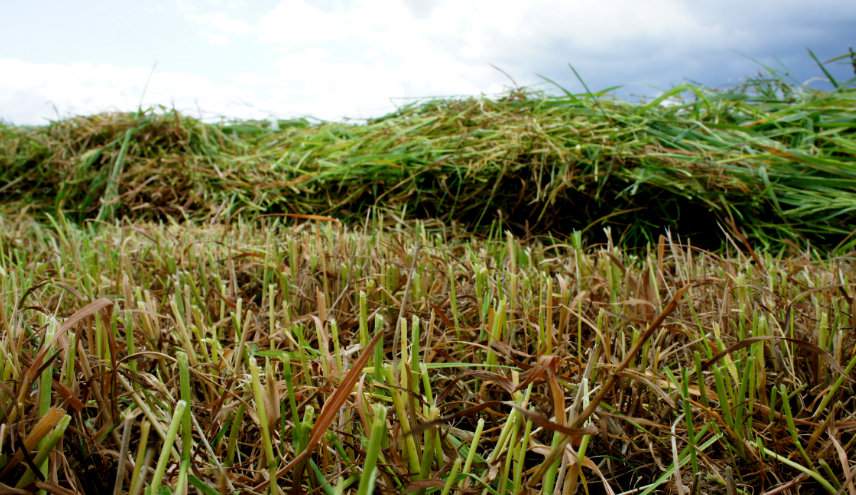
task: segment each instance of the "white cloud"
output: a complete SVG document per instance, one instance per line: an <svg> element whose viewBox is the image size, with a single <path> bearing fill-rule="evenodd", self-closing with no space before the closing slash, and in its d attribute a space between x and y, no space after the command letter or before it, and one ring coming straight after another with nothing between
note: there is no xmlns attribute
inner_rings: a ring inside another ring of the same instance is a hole
<svg viewBox="0 0 856 495"><path fill-rule="evenodd" d="M156 71L142 67L79 63L59 64L41 64L12 59L0 59L0 73L14 76L0 78L0 118L19 123L39 123L51 118L105 111L129 110L158 104L172 106L192 114L213 115L233 115L247 117L263 117L269 115L247 103L244 92L238 86L216 83L207 78L189 73Z"/></svg>
<svg viewBox="0 0 856 495"><path fill-rule="evenodd" d="M236 1L229 3L207 0L177 0L175 4L179 14L193 25L196 31L212 44L219 46L224 46L232 43L235 37L243 36L252 32L253 28L252 21L241 17L249 10L245 3Z"/></svg>
<svg viewBox="0 0 856 495"><path fill-rule="evenodd" d="M308 45L337 46L351 55L357 47L378 49L388 55L420 54L424 49L467 62L493 62L532 54L540 47L558 40L599 53L615 53L616 45L632 41L691 40L693 44L714 40L736 46L744 40L730 35L747 33L727 33L694 15L684 2L673 0L656 0L645 2L622 0L608 2L589 0L566 2L551 0L532 0L528 2L476 0L461 2L446 0L435 2L430 10L422 11L406 1L380 2L361 0L324 8L303 0L283 0L259 22L261 38L289 50Z"/></svg>
<svg viewBox="0 0 856 495"><path fill-rule="evenodd" d="M746 5L735 0L689 2L680 0L576 0L572 2L557 0L471 0L463 3L450 0L352 0L281 0L261 9L256 1L178 0L172 13L185 21L188 32L173 33L178 51L189 36L202 36L209 44L211 57L200 70L198 57L191 64L173 63L168 70L155 70L143 104L162 103L196 114L199 107L208 114L247 117L314 115L321 118L366 117L392 110L398 98L495 93L510 85L509 79L490 65L496 65L526 86L540 81L535 74L545 74L564 84L579 88L566 63L573 63L596 90L611 84L627 84L632 91L650 92L688 78L716 84L734 80L759 69L745 54L770 63L785 54L784 64L804 60L803 47L833 46L856 17L856 3L834 0L818 0L808 9L799 0L761 1ZM129 57L127 65L84 64L74 60L58 64L39 63L22 57L0 59L0 118L30 123L53 115L52 104L63 114L137 108L152 62Z"/></svg>
<svg viewBox="0 0 856 495"><path fill-rule="evenodd" d="M241 35L249 33L252 29L250 24L244 20L232 18L222 12L204 12L200 13L189 14L189 18L199 24L220 32L230 34Z"/></svg>

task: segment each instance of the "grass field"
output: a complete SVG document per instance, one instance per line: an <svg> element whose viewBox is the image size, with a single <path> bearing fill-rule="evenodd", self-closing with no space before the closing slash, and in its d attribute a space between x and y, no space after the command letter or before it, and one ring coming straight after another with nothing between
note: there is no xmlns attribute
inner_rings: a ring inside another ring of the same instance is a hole
<svg viewBox="0 0 856 495"><path fill-rule="evenodd" d="M202 123L171 111L77 117L41 127L0 126L0 491L4 493L401 493L677 493L856 493L852 463L856 453L856 235L856 91L850 83L826 92L795 88L775 80L756 80L726 92L685 85L648 104L624 103L600 94L549 96L519 90L502 99L431 100L366 123L254 122Z"/></svg>

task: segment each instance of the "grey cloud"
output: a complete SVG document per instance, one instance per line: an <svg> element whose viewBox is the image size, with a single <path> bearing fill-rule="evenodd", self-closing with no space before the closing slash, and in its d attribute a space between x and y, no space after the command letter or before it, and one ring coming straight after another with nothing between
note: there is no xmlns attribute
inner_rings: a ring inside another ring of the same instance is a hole
<svg viewBox="0 0 856 495"><path fill-rule="evenodd" d="M520 80L535 82L534 74L542 74L577 92L582 89L567 64L573 64L593 89L616 85L625 86L619 94L649 96L674 84L689 80L713 86L730 85L763 71L765 65L790 75L795 82L802 83L821 73L808 54L807 49L815 51L822 60L845 53L850 45L856 47L856 3L822 2L821 8L809 8L791 3L779 9L771 2L760 2L765 8L745 5L741 2L716 3L716 8L706 1L691 11L692 17L711 30L705 35L686 33L680 37L665 37L657 33L644 33L636 38L593 46L575 40L571 34L558 34L547 40L540 40L532 45L518 46L511 56L503 56L494 62ZM847 62L828 66L837 77L845 81L854 76L852 68Z"/></svg>

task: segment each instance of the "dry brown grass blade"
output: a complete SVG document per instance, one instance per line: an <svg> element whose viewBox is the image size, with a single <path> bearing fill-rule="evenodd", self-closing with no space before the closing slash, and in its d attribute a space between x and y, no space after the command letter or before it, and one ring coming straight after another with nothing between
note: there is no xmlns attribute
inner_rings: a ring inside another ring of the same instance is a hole
<svg viewBox="0 0 856 495"><path fill-rule="evenodd" d="M103 309L114 305L111 300L104 298L100 298L91 302L71 315L70 317L66 319L56 332L51 342L44 344L34 358L32 362L23 375L16 404L19 406L12 409L6 421L13 422L17 416L18 411L22 405L26 394L30 386L40 372L46 356L48 352L51 348L55 347L59 339L71 328L86 317L96 314Z"/></svg>
<svg viewBox="0 0 856 495"><path fill-rule="evenodd" d="M66 489L57 485L56 484L42 481L38 481L34 484L36 488L38 488L52 494L61 495L75 495L80 492Z"/></svg>
<svg viewBox="0 0 856 495"><path fill-rule="evenodd" d="M49 433L65 414L63 409L54 407L49 409L32 428L29 433L25 438L23 444L23 448L28 451L34 449L42 438ZM5 479L8 474L17 464L23 460L23 454L19 448L0 473L0 479Z"/></svg>
<svg viewBox="0 0 856 495"><path fill-rule="evenodd" d="M490 409L505 404L505 401L492 400L490 401L485 401L452 414L444 416L438 419L417 424L409 431L402 432L403 435L414 435L422 433L423 431L446 423L454 419L471 416L486 409Z"/></svg>
<svg viewBox="0 0 856 495"><path fill-rule="evenodd" d="M518 405L511 402L504 402L502 403L516 410L534 424L539 427L549 431L561 433L570 439L573 444L577 445L584 434L593 435L597 434L597 430L593 428L570 428L559 423L552 421L542 414L528 410Z"/></svg>
<svg viewBox="0 0 856 495"><path fill-rule="evenodd" d="M20 489L7 485L3 483L0 483L0 495L15 495L19 494L24 495L29 495L32 493L30 490Z"/></svg>
<svg viewBox="0 0 856 495"><path fill-rule="evenodd" d="M544 355L539 357L536 365L525 372L521 377L521 381L515 390L519 390L532 383L547 382L549 387L553 404L553 413L558 423L564 425L565 421L565 416L564 409L565 399L564 394L558 381L557 373L561 360L558 356L552 355Z"/></svg>
<svg viewBox="0 0 856 495"><path fill-rule="evenodd" d="M372 351L382 335L379 331L374 335L333 394L324 404L317 420L310 433L310 437L304 450L290 462L276 473L277 478L281 477L305 461L311 454L329 427L339 410L345 402L359 379L362 370L373 355ZM266 480L255 487L256 490L264 490L270 482ZM300 481L295 480L295 487Z"/></svg>
<svg viewBox="0 0 856 495"><path fill-rule="evenodd" d="M480 370L469 370L459 374L458 379L469 378L478 378L484 383L489 383L494 384L510 395L518 389L512 382L510 378L498 373Z"/></svg>
<svg viewBox="0 0 856 495"><path fill-rule="evenodd" d="M808 474L800 473L800 474L788 481L782 483L776 487L762 493L762 495L776 495L782 493L788 494L792 493L791 488L798 485L808 478ZM736 495L737 489L735 488L736 482L735 483L732 474L731 478L726 478L727 484L726 486L729 490L726 495Z"/></svg>
<svg viewBox="0 0 856 495"><path fill-rule="evenodd" d="M103 328L106 329L105 334L106 334L110 351L110 362L111 366L109 372L104 374L102 378L104 390L104 395L113 396L117 388L117 380L116 375L117 371L117 357L119 354L119 347L113 332L109 330L111 328L109 314L101 314ZM114 419L119 417L118 405L117 401L110 401L111 407L109 411L111 415L109 423L113 423Z"/></svg>
<svg viewBox="0 0 856 495"><path fill-rule="evenodd" d="M288 218L297 219L318 221L339 223L338 219L334 217L322 215L310 214L286 213L284 216Z"/></svg>
<svg viewBox="0 0 856 495"><path fill-rule="evenodd" d="M729 233L738 239L743 246L760 269L765 272L767 271L763 262L755 250L753 249L752 244L748 238L738 226L729 210L728 215L728 225Z"/></svg>
<svg viewBox="0 0 856 495"><path fill-rule="evenodd" d="M612 371L605 382L583 411L575 417L567 427L572 430L579 429L596 410L599 405L617 382L618 378L623 370L627 368L631 362L654 333L677 307L678 303L690 286L690 284L685 284L678 289L663 310L649 326L627 353L624 358ZM549 467L562 455L568 438L566 436L551 452L546 458L532 479L540 479Z"/></svg>
<svg viewBox="0 0 856 495"><path fill-rule="evenodd" d="M828 364L833 371L846 376L845 371L830 352L808 341L794 338L772 335L762 336L747 337L730 346L709 359L702 362L702 370L708 370L710 366L729 354L758 342L769 341L786 341L809 349L820 355L826 355Z"/></svg>
<svg viewBox="0 0 856 495"><path fill-rule="evenodd" d="M570 426L572 428L578 428L594 413L600 403L615 384L622 371L628 367L630 363L636 356L645 344L666 319L677 307L678 303L690 286L691 285L684 285L677 290L662 312L657 317L649 326L627 353L624 359L614 368L604 384L600 389L598 393L590 402L588 406L580 414L575 417Z"/></svg>
<svg viewBox="0 0 856 495"><path fill-rule="evenodd" d="M854 486L853 473L849 462L848 455L836 437L835 433L832 429L828 429L827 432L830 439L835 449L842 467L845 477L845 484L849 495L856 495L856 486Z"/></svg>
<svg viewBox="0 0 856 495"><path fill-rule="evenodd" d="M87 317L95 314L105 308L113 305L113 301L106 298L100 298L91 302L71 315L70 317L65 320L56 333L52 345L67 331L83 319Z"/></svg>
<svg viewBox="0 0 856 495"><path fill-rule="evenodd" d="M85 405L78 397L75 392L56 380L53 380L53 387L60 395L68 406L77 413L81 411Z"/></svg>

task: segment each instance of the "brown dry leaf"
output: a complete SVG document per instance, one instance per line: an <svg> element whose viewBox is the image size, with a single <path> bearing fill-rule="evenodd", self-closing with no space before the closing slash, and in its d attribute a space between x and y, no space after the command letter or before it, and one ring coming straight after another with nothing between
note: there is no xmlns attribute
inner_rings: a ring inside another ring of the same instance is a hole
<svg viewBox="0 0 856 495"><path fill-rule="evenodd" d="M634 345L626 354L624 360L614 368L598 392L590 401L587 407L573 419L570 425L572 429L581 427L589 417L593 415L601 402L611 390L617 380L618 375L627 368L629 364L641 350L644 344L662 324L665 320L677 307L679 302L690 286L684 285L677 289L669 302L663 310L641 335ZM561 453L565 446L563 439L552 451L538 469L534 477L541 478L552 463L561 456Z"/></svg>
<svg viewBox="0 0 856 495"><path fill-rule="evenodd" d="M520 375L520 383L515 390L519 390L526 387L531 383L539 383L547 380L548 373L552 372L555 374L560 363L560 357L553 355L543 355L538 357L537 363Z"/></svg>
<svg viewBox="0 0 856 495"><path fill-rule="evenodd" d="M551 369L548 374L548 381L551 392L551 396L553 400L553 413L558 423L563 425L566 423L565 412L565 397L561 387L558 381L557 374Z"/></svg>
<svg viewBox="0 0 856 495"><path fill-rule="evenodd" d="M295 219L310 220L326 222L341 223L337 218L329 216L314 214L285 213L284 215L285 217Z"/></svg>
<svg viewBox="0 0 856 495"><path fill-rule="evenodd" d="M498 373L479 370L469 370L459 375L460 378L469 377L473 377L481 379L484 383L492 383L497 385L509 394L512 394L516 389L510 378Z"/></svg>
<svg viewBox="0 0 856 495"><path fill-rule="evenodd" d="M573 444L578 444L584 434L597 435L597 430L592 427L572 428L552 421L542 414L528 410L516 404L509 402L504 402L504 404L509 406L516 410L537 426L550 431L562 433L570 439Z"/></svg>
<svg viewBox="0 0 856 495"><path fill-rule="evenodd" d="M646 370L645 372L641 372L635 371L635 376L643 376L650 380L655 384L663 389L672 390L677 390L674 383L659 376L650 370ZM697 397L701 396L703 391L706 397L711 397L715 393L705 386L703 390L697 385L690 384L687 388L690 395ZM627 370L625 370L624 374L627 374Z"/></svg>
<svg viewBox="0 0 856 495"><path fill-rule="evenodd" d="M282 383L276 380L274 376L272 367L268 367L266 371L265 384L264 388L265 392L264 397L266 410L268 414L269 429L275 430L280 418L280 403Z"/></svg>
<svg viewBox="0 0 856 495"><path fill-rule="evenodd" d="M435 420L420 423L414 426L410 432L403 432L406 434L418 434L429 428L430 428L444 424L456 418L471 416L483 410L506 404L501 401L485 401L473 406L472 406L457 412L440 418Z"/></svg>
<svg viewBox="0 0 856 495"><path fill-rule="evenodd" d="M80 309L66 319L56 332L51 342L43 344L41 348L34 358L32 362L23 375L22 381L19 391L19 395L16 403L21 404L30 386L38 375L44 363L46 355L50 349L56 346L60 338L71 328L86 317L91 316L108 307L114 305L111 300L104 298L99 298ZM8 422L14 422L19 408L13 408L6 420Z"/></svg>
<svg viewBox="0 0 856 495"><path fill-rule="evenodd" d="M63 398L75 412L80 412L84 406L83 400L82 402L73 391L58 381L53 379L53 387Z"/></svg>
<svg viewBox="0 0 856 495"><path fill-rule="evenodd" d="M282 476L304 462L311 454L327 430L359 379L362 370L372 355L372 351L383 333L379 332L374 335L346 375L339 386L332 395L324 404L318 418L311 431L310 437L304 450L290 462L276 473L277 478ZM255 487L255 491L260 491L267 487L270 482L266 480ZM296 485L300 480L295 480Z"/></svg>
<svg viewBox="0 0 856 495"><path fill-rule="evenodd" d="M527 370L522 374L520 383L516 388L517 391L527 386L531 383L547 382L549 386L553 403L553 414L559 424L565 424L565 418L564 409L565 399L564 394L558 381L557 373L561 360L558 356L552 355L543 355L538 358L537 364Z"/></svg>
<svg viewBox="0 0 856 495"><path fill-rule="evenodd" d="M597 474L601 481L603 485L605 492L609 495L615 495L615 493L609 484L606 478L596 465L590 458L586 457L582 465Z"/></svg>
<svg viewBox="0 0 856 495"><path fill-rule="evenodd" d="M719 352L709 359L702 362L702 369L707 370L711 366L721 359L741 349L758 342L769 341L785 341L808 349L816 354L825 356L827 359L825 360L833 372L841 374L847 377L847 374L831 353L808 341L800 339L775 335L767 335L765 336L759 336L747 337Z"/></svg>
<svg viewBox="0 0 856 495"><path fill-rule="evenodd" d="M621 372L621 376L635 380L645 385L657 396L670 407L674 409L676 405L673 399L666 393L664 389L673 388L675 387L666 380L658 377L653 373L649 371L643 373L631 368L627 368Z"/></svg>
<svg viewBox="0 0 856 495"><path fill-rule="evenodd" d="M845 476L845 485L850 495L856 495L856 487L854 487L853 474L846 451L844 450L833 431L830 429L826 431L836 451Z"/></svg>
<svg viewBox="0 0 856 495"><path fill-rule="evenodd" d="M41 439L50 432L59 421L66 414L63 409L54 407L49 409L32 428L29 433L25 438L23 444L23 448L28 451L33 450ZM11 471L23 458L23 454L19 448L0 473L0 479L4 479Z"/></svg>

